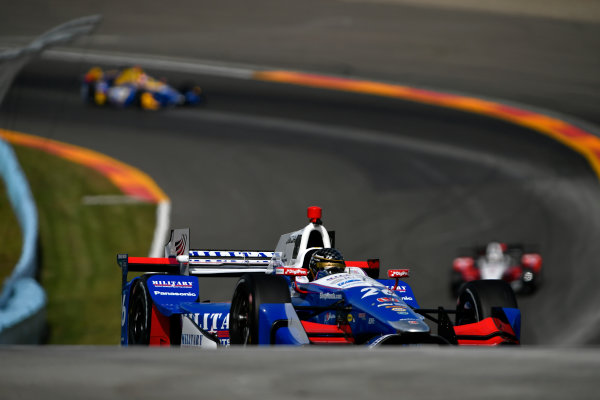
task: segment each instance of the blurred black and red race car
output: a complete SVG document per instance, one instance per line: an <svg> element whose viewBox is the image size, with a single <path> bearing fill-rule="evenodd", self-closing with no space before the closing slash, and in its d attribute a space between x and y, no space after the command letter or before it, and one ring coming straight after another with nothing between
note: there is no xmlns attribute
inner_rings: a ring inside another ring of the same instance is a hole
<svg viewBox="0 0 600 400"><path fill-rule="evenodd" d="M455 295L464 283L476 280L503 280L510 284L515 293L524 294L534 293L541 280L542 258L538 251L533 251L520 244L509 244L498 242L491 242L486 245L474 247L461 252L461 256L454 259L452 267L451 280L451 290Z"/></svg>

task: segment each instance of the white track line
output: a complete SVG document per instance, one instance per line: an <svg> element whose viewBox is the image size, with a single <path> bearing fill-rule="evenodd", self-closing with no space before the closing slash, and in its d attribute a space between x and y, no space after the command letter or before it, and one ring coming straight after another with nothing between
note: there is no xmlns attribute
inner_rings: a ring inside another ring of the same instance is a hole
<svg viewBox="0 0 600 400"><path fill-rule="evenodd" d="M74 62L87 62L96 64L116 66L117 65L137 65L169 71L194 73L225 77L243 79L253 79L255 68L242 66L230 66L213 64L207 61L169 58L137 54L125 54L97 52L57 50L46 50L41 56L46 59Z"/></svg>

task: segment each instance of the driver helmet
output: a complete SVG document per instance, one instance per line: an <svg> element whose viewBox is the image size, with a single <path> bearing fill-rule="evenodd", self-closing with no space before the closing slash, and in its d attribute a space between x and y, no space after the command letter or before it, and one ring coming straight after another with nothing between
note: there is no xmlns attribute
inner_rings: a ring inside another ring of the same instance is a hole
<svg viewBox="0 0 600 400"><path fill-rule="evenodd" d="M92 67L86 74L84 79L86 83L96 82L97 81L103 78L103 70L99 67Z"/></svg>
<svg viewBox="0 0 600 400"><path fill-rule="evenodd" d="M504 257L502 247L499 242L492 242L488 244L486 251L486 257L489 262L497 262L502 261Z"/></svg>
<svg viewBox="0 0 600 400"><path fill-rule="evenodd" d="M331 248L324 248L318 250L312 254L309 264L309 269L312 279L318 279L319 275L323 273L328 274L326 275L344 272L345 268L345 262L343 256L337 249Z"/></svg>

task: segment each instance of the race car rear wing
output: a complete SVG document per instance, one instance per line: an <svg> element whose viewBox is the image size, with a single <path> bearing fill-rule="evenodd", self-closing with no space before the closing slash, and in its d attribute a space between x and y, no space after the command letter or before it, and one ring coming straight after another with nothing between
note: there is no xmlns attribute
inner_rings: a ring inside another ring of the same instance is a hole
<svg viewBox="0 0 600 400"><path fill-rule="evenodd" d="M245 273L256 272L266 272L274 252L243 251L190 250L188 255L182 255L175 257L152 258L148 257L131 257L126 254L117 254L117 261L122 270L123 279L126 284L128 272L144 272L189 275L218 276L240 276Z"/></svg>
<svg viewBox="0 0 600 400"><path fill-rule="evenodd" d="M126 254L117 254L117 261L122 270L123 282L126 283L128 272L144 272L189 275L218 276L239 276L251 272L265 272L269 266L272 258L279 254L271 251L260 251L254 250L250 251L238 250L189 250L189 229L173 229L171 233L169 242L165 245L165 257L154 258L150 257L131 257Z"/></svg>
<svg viewBox="0 0 600 400"><path fill-rule="evenodd" d="M264 251L240 251L218 250L191 250L188 255L182 255L175 257L154 258L150 257L130 257L126 254L118 254L118 263L122 268L126 268L131 272L146 272L169 273L192 274L203 275L217 273L230 273L261 272L266 271L272 258L279 253ZM189 271L184 271L179 269L185 266Z"/></svg>

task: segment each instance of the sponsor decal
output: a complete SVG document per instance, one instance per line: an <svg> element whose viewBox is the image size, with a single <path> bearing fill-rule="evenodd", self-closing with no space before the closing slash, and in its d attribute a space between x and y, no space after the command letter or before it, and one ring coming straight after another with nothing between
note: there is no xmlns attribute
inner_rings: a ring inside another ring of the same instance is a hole
<svg viewBox="0 0 600 400"><path fill-rule="evenodd" d="M264 252L242 251L203 251L193 250L189 252L191 257L207 257L232 258L237 258L241 257L246 258L272 258L275 254L275 252Z"/></svg>
<svg viewBox="0 0 600 400"><path fill-rule="evenodd" d="M408 323L411 324L415 325L419 324L419 321L415 320L408 320Z"/></svg>
<svg viewBox="0 0 600 400"><path fill-rule="evenodd" d="M363 320L366 319L366 313L358 313L358 318L363 319Z"/></svg>
<svg viewBox="0 0 600 400"><path fill-rule="evenodd" d="M181 345L184 346L201 346L202 342L202 336L197 334L182 334L181 337Z"/></svg>
<svg viewBox="0 0 600 400"><path fill-rule="evenodd" d="M373 318L369 318L367 323L370 325L373 325L375 323L375 319Z"/></svg>
<svg viewBox="0 0 600 400"><path fill-rule="evenodd" d="M337 293L319 293L319 298L322 300L338 300L342 299L342 295Z"/></svg>
<svg viewBox="0 0 600 400"><path fill-rule="evenodd" d="M388 297L381 297L376 299L378 300L376 301L383 303L394 302L398 300L396 298Z"/></svg>
<svg viewBox="0 0 600 400"><path fill-rule="evenodd" d="M330 275L320 278L319 281L322 284L332 287L338 287L349 288L359 286L373 286L366 283L364 279L355 275L350 274L346 273L337 273L339 274Z"/></svg>
<svg viewBox="0 0 600 400"><path fill-rule="evenodd" d="M340 283L348 279L349 278L345 275L340 274L337 274L333 275L329 275L320 279L322 281L327 283L328 285L333 286L339 286Z"/></svg>
<svg viewBox="0 0 600 400"><path fill-rule="evenodd" d="M230 264L245 264L243 265L250 264L269 264L271 260L263 260L255 259L251 260L243 259L208 259L190 258L189 263L193 265L212 264L221 264L225 263Z"/></svg>
<svg viewBox="0 0 600 400"><path fill-rule="evenodd" d="M307 276L308 274L308 270L303 268L295 268L281 267L277 267L276 270L276 274L280 275L291 276Z"/></svg>
<svg viewBox="0 0 600 400"><path fill-rule="evenodd" d="M393 285L391 286L387 286L387 288L389 288L392 293L397 292L406 292L406 286L397 286L395 290Z"/></svg>
<svg viewBox="0 0 600 400"><path fill-rule="evenodd" d="M162 280L153 280L149 282L155 286L155 287L160 288L170 288L191 289L192 287L192 282L188 281Z"/></svg>
<svg viewBox="0 0 600 400"><path fill-rule="evenodd" d="M398 312L406 312L407 310L406 308L402 307L393 307L392 310Z"/></svg>
<svg viewBox="0 0 600 400"><path fill-rule="evenodd" d="M359 280L355 279L349 279L342 282L337 283L336 285L340 287L342 287L354 282L360 282Z"/></svg>
<svg viewBox="0 0 600 400"><path fill-rule="evenodd" d="M198 294L196 290L198 288L196 278L190 277L183 277L175 278L161 275L150 277L147 281L150 292L153 296L164 297L178 297L183 300L178 300L180 301L186 301L192 298L196 298ZM172 301L178 301L174 299Z"/></svg>
<svg viewBox="0 0 600 400"><path fill-rule="evenodd" d="M326 323L331 320L335 320L336 319L336 315L334 313L328 312L325 315L325 323Z"/></svg>
<svg viewBox="0 0 600 400"><path fill-rule="evenodd" d="M407 269L396 269L392 270L389 270L388 273L388 277L391 278L399 278L408 277L409 275L409 270Z"/></svg>
<svg viewBox="0 0 600 400"><path fill-rule="evenodd" d="M392 303L388 303L378 304L377 307L379 308L383 307L387 308L391 308L395 307L402 306L402 305L403 304L396 301Z"/></svg>
<svg viewBox="0 0 600 400"><path fill-rule="evenodd" d="M413 297L405 296L401 298L403 299L401 300L406 301L413 301Z"/></svg>
<svg viewBox="0 0 600 400"><path fill-rule="evenodd" d="M182 255L186 252L185 251L187 240L188 239L186 234L183 234L181 239L180 240L175 242L175 246L177 255Z"/></svg>
<svg viewBox="0 0 600 400"><path fill-rule="evenodd" d="M361 288L361 293L364 293L364 295L360 298L363 299L370 296L376 295L380 293L378 289L376 288L363 288L362 290Z"/></svg>
<svg viewBox="0 0 600 400"><path fill-rule="evenodd" d="M155 296L179 296L196 297L196 295L195 293L187 292L179 293L181 292L167 292L159 291L155 290L154 293Z"/></svg>
<svg viewBox="0 0 600 400"><path fill-rule="evenodd" d="M354 322L354 318L353 318L352 314L348 314L347 319L349 323L350 323Z"/></svg>
<svg viewBox="0 0 600 400"><path fill-rule="evenodd" d="M188 317L201 328L212 333L222 330L229 331L229 313L225 314L221 313L206 313L204 314L187 314ZM220 323L219 322L219 318L224 317Z"/></svg>

